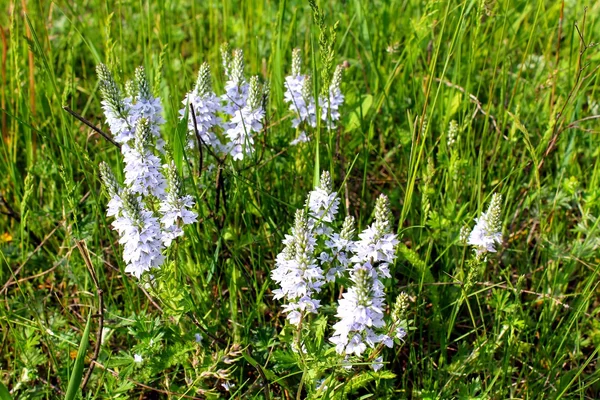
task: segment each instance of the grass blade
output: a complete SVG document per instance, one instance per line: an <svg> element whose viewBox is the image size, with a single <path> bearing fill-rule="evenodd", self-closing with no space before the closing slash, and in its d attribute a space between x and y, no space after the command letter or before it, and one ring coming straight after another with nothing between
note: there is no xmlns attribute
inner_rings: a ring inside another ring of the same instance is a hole
<svg viewBox="0 0 600 400"><path fill-rule="evenodd" d="M1 381L0 384L0 400L12 400L12 398L8 390Z"/></svg>
<svg viewBox="0 0 600 400"><path fill-rule="evenodd" d="M77 355L71 375L69 381L67 392L65 396L65 400L71 400L75 399L81 383L83 375L84 361L87 350L89 343L89 336L91 324L91 312L88 316L88 318L84 332L82 337Z"/></svg>

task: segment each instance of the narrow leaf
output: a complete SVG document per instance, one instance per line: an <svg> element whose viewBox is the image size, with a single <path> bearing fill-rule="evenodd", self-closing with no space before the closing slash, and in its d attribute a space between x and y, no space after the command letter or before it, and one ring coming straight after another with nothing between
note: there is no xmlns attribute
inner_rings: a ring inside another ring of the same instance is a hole
<svg viewBox="0 0 600 400"><path fill-rule="evenodd" d="M85 357L89 343L89 336L91 324L91 314L90 312L80 344L79 348L72 372L69 381L67 392L64 400L74 400L79 390L79 388L82 380Z"/></svg>
<svg viewBox="0 0 600 400"><path fill-rule="evenodd" d="M12 400L12 398L8 390L1 381L0 384L0 400Z"/></svg>

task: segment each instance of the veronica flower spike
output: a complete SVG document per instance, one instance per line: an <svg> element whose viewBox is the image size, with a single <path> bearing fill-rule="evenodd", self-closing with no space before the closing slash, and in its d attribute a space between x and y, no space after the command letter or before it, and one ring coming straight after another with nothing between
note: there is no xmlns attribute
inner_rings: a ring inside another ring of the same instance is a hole
<svg viewBox="0 0 600 400"><path fill-rule="evenodd" d="M338 65L335 71L330 85L328 98L323 97L319 100L322 107L321 117L326 123L328 128L331 129L335 128L335 122L339 121L340 115L339 108L344 102L345 97L342 93L340 88L344 66Z"/></svg>
<svg viewBox="0 0 600 400"><path fill-rule="evenodd" d="M309 222L305 210L301 209L296 212L294 228L292 230L292 235L286 235L284 250L277 256L276 267L271 274L273 280L279 284L280 288L273 291L275 299L285 298L288 302L284 307L284 312L288 313L287 318L291 324L298 325L304 312L317 313L321 301L314 299L314 294L320 292L322 286L325 282L322 270L314 257L314 250L316 243L316 238L309 226Z"/></svg>
<svg viewBox="0 0 600 400"><path fill-rule="evenodd" d="M298 128L305 120L309 126L316 127L316 107L312 93L312 82L309 75L302 75L301 68L302 61L300 49L294 49L292 55L292 73L285 78L285 88L284 99L289 105L289 109L297 115L292 121L292 128ZM310 140L303 129L299 133L297 138L289 144L293 145Z"/></svg>
<svg viewBox="0 0 600 400"><path fill-rule="evenodd" d="M168 186L166 195L164 199L160 204L161 222L163 226L163 242L165 247L169 247L174 239L183 235L182 225L190 224L197 221L197 214L192 209L194 205L194 201L192 197L188 195L183 195L181 185L174 162L170 161L168 164L164 165Z"/></svg>
<svg viewBox="0 0 600 400"><path fill-rule="evenodd" d="M226 63L225 71L228 79L225 85L225 94L220 97L224 103L223 111L229 115L233 116L246 105L249 94L249 84L245 81L244 74L244 55L242 49L237 49L233 51L233 57L229 56L229 54L223 55L223 49L222 52L224 66ZM224 51L228 51L226 47Z"/></svg>
<svg viewBox="0 0 600 400"><path fill-rule="evenodd" d="M262 121L264 117L265 112L262 106L263 103L262 98L263 94L257 77L255 76L250 79L250 87L246 106L241 109L235 111L233 118L231 119L230 128L225 132L229 140L228 146L229 154L236 160L240 160L247 156L252 156L254 149L254 134L262 131L263 125Z"/></svg>
<svg viewBox="0 0 600 400"><path fill-rule="evenodd" d="M103 108L107 123L115 141L120 144L125 144L134 137L134 132L130 123L129 118L131 114L131 101L124 98L120 90L111 73L104 64L100 64L95 68L99 79L100 92L103 99L101 103Z"/></svg>
<svg viewBox="0 0 600 400"><path fill-rule="evenodd" d="M203 145L210 146L216 151L220 151L224 147L213 130L223 124L217 113L221 111L220 101L212 89L212 82L209 64L205 62L201 66L198 73L197 83L194 89L188 93L183 101L184 108L179 111L182 120L186 113L186 107L189 106L188 115L188 132L189 136L188 147L193 148L197 147L198 138L196 136L196 129ZM192 115L192 111L194 113L195 121Z"/></svg>
<svg viewBox="0 0 600 400"><path fill-rule="evenodd" d="M350 273L350 278L354 284L343 296L339 303L336 316L340 319L334 326L334 333L329 340L336 345L337 354L359 356L369 348L374 348L377 344L382 343L389 347L393 347L393 340L386 334L382 332L385 325L383 312L385 305L384 287L379 276L390 277L389 270L389 263L395 260L395 252L398 241L395 234L391 234L391 214L387 197L381 194L376 203L374 223L362 232L352 248L353 256L350 261L354 263Z"/></svg>
<svg viewBox="0 0 600 400"><path fill-rule="evenodd" d="M143 273L151 269L160 267L164 261L164 257L162 253L161 227L159 222L152 212L144 208L138 195L127 189L123 189L121 196L123 207L121 214L112 224L113 228L118 232L120 237L119 241L124 247L123 258L126 263L125 272L130 273L139 279Z"/></svg>
<svg viewBox="0 0 600 400"><path fill-rule="evenodd" d="M112 216L117 217L120 215L122 207L122 201L120 196L122 189L117 182L115 177L112 171L106 162L101 162L99 167L101 179L104 186L110 198L109 202L107 206L107 216Z"/></svg>
<svg viewBox="0 0 600 400"><path fill-rule="evenodd" d="M467 243L473 246L478 257L488 252L496 252L495 245L496 243L501 244L502 240L501 227L501 211L502 195L495 193L492 198L486 212L482 213L480 217L475 219L476 223L468 238Z"/></svg>
<svg viewBox="0 0 600 400"><path fill-rule="evenodd" d="M331 230L326 224L333 222L338 211L340 201L336 193L332 189L331 177L328 171L325 171L321 174L319 186L309 193L307 197L306 204L309 210L309 222L311 229L315 229L317 234L330 234Z"/></svg>
<svg viewBox="0 0 600 400"><path fill-rule="evenodd" d="M135 70L135 77L132 90L137 90L136 95L128 100L132 103L131 110L130 123L135 126L142 119L147 119L151 133L156 142L156 147L159 151L163 152L164 145L165 143L160 134L160 127L165 121L163 117L163 109L161 99L153 96L148 79L144 68L140 66Z"/></svg>
<svg viewBox="0 0 600 400"><path fill-rule="evenodd" d="M125 168L125 183L133 193L138 193L145 196L150 194L161 200L165 195L166 183L165 179L160 170L161 164L160 160L151 150L150 144L151 132L150 123L147 119L143 118L137 123L134 147L124 154Z"/></svg>

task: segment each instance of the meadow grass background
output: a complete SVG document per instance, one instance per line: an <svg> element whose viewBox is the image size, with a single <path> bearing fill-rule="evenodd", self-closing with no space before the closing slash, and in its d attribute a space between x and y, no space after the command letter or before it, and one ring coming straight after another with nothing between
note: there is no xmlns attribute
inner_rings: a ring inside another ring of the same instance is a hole
<svg viewBox="0 0 600 400"><path fill-rule="evenodd" d="M386 281L389 305L401 290L409 293L411 329L403 346L383 353L394 378L375 377L358 390L340 395L352 398L573 398L599 398L598 350L600 345L599 284L600 134L600 56L593 42L600 41L600 3L589 1L337 1L320 3L329 26L339 20L336 63L347 62L342 89L347 98L337 130L321 130L320 143L289 147L295 135L283 97L283 77L289 72L292 47L302 48L306 71L319 72L318 33L308 3L301 1L46 1L1 1L1 82L0 229L0 380L16 399L64 399L88 315L93 318L84 374L96 344L98 293L85 261L93 265L103 297L104 337L95 368L84 391L84 398L181 398L181 394L199 397L294 398L302 373L278 335L284 323L280 302L272 300L269 274L295 212L312 186L316 168L329 169L342 198L342 212L354 215L361 230L370 220L372 207L379 192L389 196L401 245L392 280ZM218 177L208 172L185 183L196 197L201 221L190 229L164 273L171 276L158 301L123 271L120 247L105 215L106 198L101 189L97 164L106 160L116 171L122 167L118 150L64 111L65 104L105 130L94 66L103 61L121 82L143 64L165 106L165 137L174 141L181 98L192 88L200 63L209 61L217 93L221 93L224 81L218 47L225 41L246 51L247 74L258 74L272 82L267 127L257 143L257 158L227 164ZM460 245L459 230L485 209L493 191L503 194L503 245L490 255L474 286L466 292L461 284L471 249ZM460 129L455 144L448 146L448 126L455 119ZM201 345L193 341L200 324L205 338ZM132 362L134 352L143 355L143 365ZM227 381L236 384L228 393L221 384ZM329 300L336 300L339 290L329 292ZM314 162L318 147L320 166Z"/></svg>

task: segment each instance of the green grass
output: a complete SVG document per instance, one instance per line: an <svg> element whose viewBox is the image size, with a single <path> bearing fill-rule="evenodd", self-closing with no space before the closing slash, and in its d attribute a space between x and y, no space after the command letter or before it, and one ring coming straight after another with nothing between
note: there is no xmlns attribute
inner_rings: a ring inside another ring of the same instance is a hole
<svg viewBox="0 0 600 400"><path fill-rule="evenodd" d="M411 329L404 344L384 352L387 374L348 375L336 381L347 385L323 398L475 398L598 398L600 394L598 305L599 301L600 128L597 117L600 112L600 55L592 43L600 41L600 3L569 1L382 1L320 2L328 27L338 20L335 63L348 62L342 86L346 99L339 128L330 132L321 126L318 144L289 147L295 133L282 94L293 47L302 48L306 70L320 74L319 36L307 1L86 1L64 2L3 0L1 77L0 224L0 379L14 399L65 399L71 376L86 377L92 357L97 361L82 394L84 398L241 398L305 398L315 378L291 353L280 302L273 300L270 273L284 237L320 169L329 169L342 199L342 214L354 214L361 230L370 222L373 205L380 192L389 195L401 246L386 287L389 305L402 290L409 294ZM259 74L272 83L267 129L258 141L258 157L224 165L219 185L214 174L187 169L186 189L197 199L200 223L191 227L157 275L162 283L150 289L123 272L122 250L105 214L107 199L101 188L97 165L104 160L118 172L123 165L117 149L62 110L66 105L106 131L94 65L105 62L119 79L132 76L136 66L145 65L156 93L162 96L167 122L162 134L176 146L178 109L202 61L210 62L217 94L224 86L218 47L226 41L246 52L246 74ZM467 291L463 285L471 250L459 244L459 232L486 208L493 191L503 194L503 243ZM77 354L89 316L92 322L83 372ZM454 119L460 128L456 144L448 146L448 126ZM99 301L103 301L103 342L98 344ZM340 287L325 291L324 304L337 298ZM339 367L318 370L319 379L334 374ZM236 384L228 393L220 385L227 380ZM196 332L204 332L202 346L193 339ZM143 355L144 363L133 363L134 352ZM328 308L330 325L335 310Z"/></svg>

